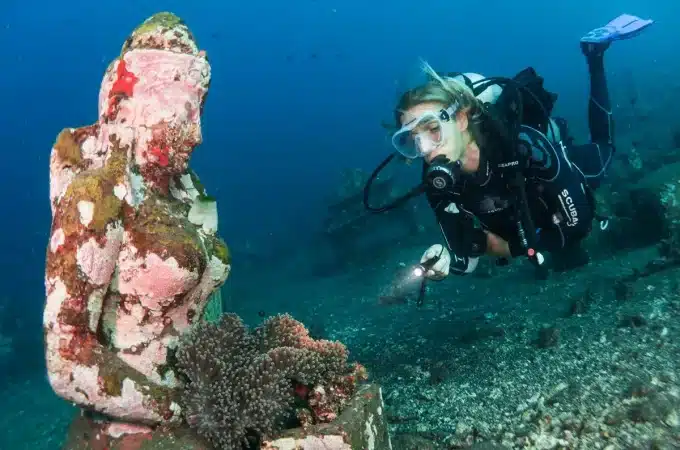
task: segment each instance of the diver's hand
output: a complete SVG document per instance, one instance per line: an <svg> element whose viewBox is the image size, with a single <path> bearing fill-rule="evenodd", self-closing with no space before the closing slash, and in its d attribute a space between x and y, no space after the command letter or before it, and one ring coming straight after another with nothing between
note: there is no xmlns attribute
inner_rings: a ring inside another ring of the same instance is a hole
<svg viewBox="0 0 680 450"><path fill-rule="evenodd" d="M487 238L487 249L486 254L497 257L506 258L513 258L510 250L509 244L506 240L495 234L487 231L485 231Z"/></svg>
<svg viewBox="0 0 680 450"><path fill-rule="evenodd" d="M439 260L434 265L425 275L428 278L432 280L441 280L448 276L450 267L451 257L449 252L446 248L439 244L434 244L426 250L421 258L421 264L439 256Z"/></svg>

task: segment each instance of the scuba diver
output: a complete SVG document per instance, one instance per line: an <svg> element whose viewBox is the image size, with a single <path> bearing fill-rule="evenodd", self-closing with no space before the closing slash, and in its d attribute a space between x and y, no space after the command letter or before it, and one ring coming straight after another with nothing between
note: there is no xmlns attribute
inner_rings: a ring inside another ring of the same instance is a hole
<svg viewBox="0 0 680 450"><path fill-rule="evenodd" d="M591 31L581 38L580 45L587 62L590 80L588 119L591 142L577 146L569 136L566 121L550 116L557 96L543 88L543 79L530 67L511 78L484 78L475 74L454 74L440 75L424 62L424 70L430 81L403 93L395 109L396 131L392 137L392 146L407 159L424 158L422 184L390 205L378 208L369 205L370 183L396 154L391 154L374 172L364 191L364 203L368 209L377 212L391 209L424 192L443 233L446 245L434 244L422 255L420 272L428 279L441 280L450 273L467 274L474 271L482 254L496 257L503 265L510 259L524 254L545 277L547 266L543 251L554 253L575 247L591 232L593 220L599 221L601 230L607 227L606 219L596 214L593 192L601 183L614 153L612 112L604 69L604 54L612 42L635 36L654 22L624 14L604 26Z"/></svg>

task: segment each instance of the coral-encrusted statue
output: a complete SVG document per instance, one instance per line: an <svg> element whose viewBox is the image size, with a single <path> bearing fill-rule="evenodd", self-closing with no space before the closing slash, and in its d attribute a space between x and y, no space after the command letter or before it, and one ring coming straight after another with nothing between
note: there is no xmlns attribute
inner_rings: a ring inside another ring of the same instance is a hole
<svg viewBox="0 0 680 450"><path fill-rule="evenodd" d="M180 334L201 317L209 296L228 276L230 265L227 248L216 235L217 217L215 201L207 197L195 174L188 169L189 156L201 140L201 112L210 81L210 68L205 52L199 50L188 28L174 14L160 13L141 24L124 43L121 56L112 63L104 76L99 97L99 120L92 126L61 131L53 148L50 165L50 197L53 216L46 268L46 302L44 318L47 367L51 386L60 397L109 420L102 432L117 435L146 430L145 426L179 423L182 414L174 396L179 382L172 367L173 350Z"/></svg>

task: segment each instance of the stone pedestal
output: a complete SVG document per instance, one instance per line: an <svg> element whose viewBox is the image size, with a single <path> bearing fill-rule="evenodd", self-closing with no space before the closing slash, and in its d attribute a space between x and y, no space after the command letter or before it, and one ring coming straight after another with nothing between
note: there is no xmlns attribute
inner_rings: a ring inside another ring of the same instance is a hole
<svg viewBox="0 0 680 450"><path fill-rule="evenodd" d="M297 428L286 431L277 438L262 444L262 450L314 450L318 449L331 450L391 450L391 443L385 414L381 388L376 385L365 385L359 389L350 404L335 421L328 424L317 425L306 429Z"/></svg>
<svg viewBox="0 0 680 450"><path fill-rule="evenodd" d="M389 450L391 447L381 390L378 385L365 385L360 387L350 403L335 421L302 429L298 428L284 431L276 439L262 443L262 450L311 450L315 449L334 450ZM138 426L98 421L79 413L71 424L67 438L62 450L214 450L211 446L194 435L190 430L183 428L147 430Z"/></svg>
<svg viewBox="0 0 680 450"><path fill-rule="evenodd" d="M95 420L82 414L78 413L70 427L62 450L208 450L212 450L211 446L197 438L191 431L185 428L145 430L141 427L128 424L119 424L103 421Z"/></svg>

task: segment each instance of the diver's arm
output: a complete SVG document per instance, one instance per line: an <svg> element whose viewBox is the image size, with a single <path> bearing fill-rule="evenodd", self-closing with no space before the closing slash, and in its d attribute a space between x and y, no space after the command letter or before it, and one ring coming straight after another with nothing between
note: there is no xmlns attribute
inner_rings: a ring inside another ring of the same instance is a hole
<svg viewBox="0 0 680 450"><path fill-rule="evenodd" d="M486 254L490 256L501 258L510 258L513 256L511 252L509 242L504 239L498 235L487 231L486 233L487 241L487 247Z"/></svg>
<svg viewBox="0 0 680 450"><path fill-rule="evenodd" d="M552 216L549 221L552 225L544 228L538 233L536 245L538 249L553 251L561 249L573 242L578 242L589 233L594 215L594 208L592 196L586 184L585 177L580 168L570 160L571 148L566 147L562 141L553 144L541 131L527 127L522 127L519 139L519 153L528 159L528 163L523 170L524 177L540 185L540 201L545 204L546 213ZM517 256L525 252L518 237L511 239L510 249L513 256ZM547 223L538 219L534 217L534 222Z"/></svg>
<svg viewBox="0 0 680 450"><path fill-rule="evenodd" d="M487 237L483 230L475 229L473 219L469 215L459 210L456 204L452 202L438 199L428 195L428 201L434 212L451 256L450 272L460 275L471 273L476 269L480 255L484 254L487 249Z"/></svg>
<svg viewBox="0 0 680 450"><path fill-rule="evenodd" d="M594 206L592 196L588 189L584 176L576 165L571 162L567 156L568 150L564 148L558 150L553 147L549 147L552 151L549 158L533 159L525 171L525 176L529 179L534 179L539 181L542 188L541 198L548 208L547 214L551 214L552 226L542 229L538 235L537 248L550 251L556 251L564 248L568 245L580 241L589 234L594 216ZM510 251L514 256L522 252L519 242L510 242ZM551 171L549 165L560 169ZM545 177L549 172L553 176L549 178Z"/></svg>
<svg viewBox="0 0 680 450"><path fill-rule="evenodd" d="M538 247L550 251L556 251L578 242L585 238L591 230L594 213L592 201L587 192L581 174L570 172L551 183L547 183L543 194L546 199L555 199L556 211L552 212L554 216L553 226L542 230L538 236Z"/></svg>

